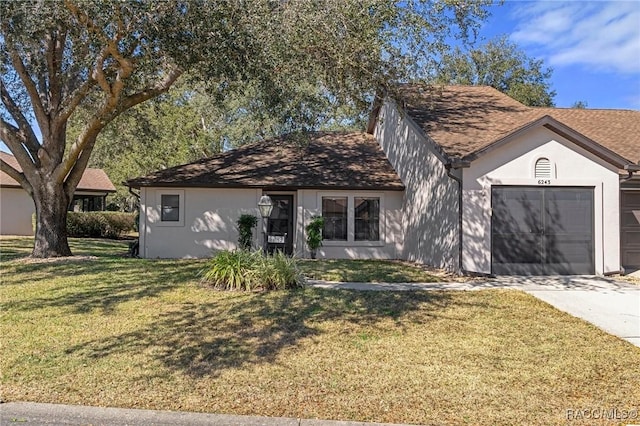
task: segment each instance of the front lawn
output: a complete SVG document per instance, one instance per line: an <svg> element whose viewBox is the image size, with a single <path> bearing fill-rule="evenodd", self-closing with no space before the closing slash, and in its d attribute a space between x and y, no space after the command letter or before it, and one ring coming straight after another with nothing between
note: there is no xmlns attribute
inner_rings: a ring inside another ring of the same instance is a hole
<svg viewBox="0 0 640 426"><path fill-rule="evenodd" d="M37 263L6 259L6 255L18 250L16 241L2 239L0 302L0 400L27 401L311 418L431 424L565 424L567 410L602 408L624 410L636 409L640 398L640 349L518 291L432 292L365 292L312 289L264 293L220 292L201 285L197 277L204 261L145 260L121 258L127 243L74 240L78 254L94 254L92 244L105 244L98 259Z"/></svg>
<svg viewBox="0 0 640 426"><path fill-rule="evenodd" d="M300 266L304 274L311 279L345 282L382 282L397 283L406 282L410 283L421 282L435 282L450 281L444 273L437 274L428 272L420 267L403 262L380 260L323 260L300 260Z"/></svg>

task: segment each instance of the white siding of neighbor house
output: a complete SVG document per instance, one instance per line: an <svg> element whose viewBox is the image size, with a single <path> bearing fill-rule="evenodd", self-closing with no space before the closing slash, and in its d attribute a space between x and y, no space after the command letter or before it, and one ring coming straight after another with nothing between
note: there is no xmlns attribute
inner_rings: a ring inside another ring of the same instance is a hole
<svg viewBox="0 0 640 426"><path fill-rule="evenodd" d="M294 242L294 253L301 257L309 257L310 255L305 243L305 235L304 228L310 221L313 216L320 216L322 212L322 197L348 197L348 241L323 241L323 246L317 251L317 258L342 259L400 259L402 254L402 247L403 233L401 225L402 191L359 191L355 190L343 191L299 190L297 196L298 201L297 210L297 230ZM375 197L380 198L380 241L354 241L353 219L354 215L353 199L357 197Z"/></svg>
<svg viewBox="0 0 640 426"><path fill-rule="evenodd" d="M459 187L457 182L448 176L441 156L419 128L391 102L385 102L380 110L374 134L395 170L406 187L402 207L401 231L404 235L403 253L400 258L451 270L458 270L459 240L458 226L459 222L458 206L459 198Z"/></svg>
<svg viewBox="0 0 640 426"><path fill-rule="evenodd" d="M491 185L523 185L538 186L538 180L535 176L536 161L541 158L549 158L551 165L551 186L594 187L595 269L597 274L619 271L620 267L619 200L619 185L618 170L614 167L548 129L540 127L533 129L472 162L471 167L463 170L463 270L481 273L491 273Z"/></svg>
<svg viewBox="0 0 640 426"><path fill-rule="evenodd" d="M241 214L252 214L260 218L257 203L261 194L261 190L251 189L170 188L141 188L140 243L140 256L147 258L188 258L209 257L215 250L232 249L237 248L238 234L236 222ZM181 220L176 223L160 222L160 195L164 194L181 194Z"/></svg>
<svg viewBox="0 0 640 426"><path fill-rule="evenodd" d="M2 188L0 191L0 235L20 235L27 236L34 235L32 220L35 208L32 198L21 188Z"/></svg>
<svg viewBox="0 0 640 426"><path fill-rule="evenodd" d="M242 213L254 214L259 220L258 226L254 233L254 247L260 247L263 240L262 223L257 205L260 197L263 193L261 189L179 188L141 188L140 243L140 256L147 258L181 258L210 257L216 250L237 249L238 232L236 222ZM268 194L289 194L294 196L294 228L293 251L297 257L310 257L305 242L304 227L308 224L312 216L321 214L321 195L356 197L361 196L376 196L381 198L381 211L380 242L326 242L318 251L317 258L374 258L395 259L400 257L402 237L400 226L402 192L394 191L334 191L301 190L294 192L264 191ZM181 220L176 223L161 223L160 218L160 196L164 194L181 194ZM348 215L354 216L351 208Z"/></svg>

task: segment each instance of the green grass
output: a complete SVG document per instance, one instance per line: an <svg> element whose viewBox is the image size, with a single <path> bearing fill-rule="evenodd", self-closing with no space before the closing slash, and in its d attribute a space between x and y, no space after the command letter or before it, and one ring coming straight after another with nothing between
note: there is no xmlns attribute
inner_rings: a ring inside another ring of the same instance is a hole
<svg viewBox="0 0 640 426"><path fill-rule="evenodd" d="M0 399L26 401L310 418L453 425L538 424L565 424L566 409L613 408L621 410L637 408L640 397L640 350L519 291L429 292L364 292L311 289L256 293L215 291L200 284L198 274L205 261L140 260L120 257L127 243L73 240L77 252L101 256L93 260L38 263L5 260L4 253L22 252L17 241L3 239L0 293Z"/></svg>
<svg viewBox="0 0 640 426"><path fill-rule="evenodd" d="M403 262L380 260L300 260L300 269L308 278L321 280L347 282L387 282L391 283L408 282L435 282L448 281L446 277L433 275L418 267Z"/></svg>
<svg viewBox="0 0 640 426"><path fill-rule="evenodd" d="M69 245L74 255L81 256L112 257L122 257L126 255L128 251L128 241L122 240L96 239L90 238L69 238ZM33 248L33 237L0 237L0 261L5 262L29 256Z"/></svg>

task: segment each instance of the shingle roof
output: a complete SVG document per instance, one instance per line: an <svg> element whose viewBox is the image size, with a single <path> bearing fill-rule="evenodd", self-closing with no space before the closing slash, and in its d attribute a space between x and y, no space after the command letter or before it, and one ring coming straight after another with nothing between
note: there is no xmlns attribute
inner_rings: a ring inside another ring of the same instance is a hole
<svg viewBox="0 0 640 426"><path fill-rule="evenodd" d="M86 168L76 189L77 190L85 191L108 192L115 192L116 188L102 169ZM5 187L20 187L17 181L16 181L4 172L0 172L0 186ZM0 158L19 171L23 171L13 155L0 151Z"/></svg>
<svg viewBox="0 0 640 426"><path fill-rule="evenodd" d="M357 189L400 190L404 189L402 182L390 164L373 136L363 133L319 133L311 134L301 140L289 137L279 138L244 146L192 163L178 166L159 171L146 176L129 180L126 184L132 187L159 186L240 187L282 188L295 189Z"/></svg>
<svg viewBox="0 0 640 426"><path fill-rule="evenodd" d="M631 162L636 163L640 162L640 111L624 110L547 108L528 107L491 87L485 86L450 86L429 88L416 85L403 85L399 91L400 103L411 118L451 157L463 158L469 156L501 139L522 127L545 116L549 116Z"/></svg>

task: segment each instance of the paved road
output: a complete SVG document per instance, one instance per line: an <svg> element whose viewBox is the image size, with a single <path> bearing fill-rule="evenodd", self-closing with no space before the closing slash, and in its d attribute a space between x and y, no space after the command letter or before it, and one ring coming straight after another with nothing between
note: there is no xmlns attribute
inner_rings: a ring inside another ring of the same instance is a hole
<svg viewBox="0 0 640 426"><path fill-rule="evenodd" d="M36 425L63 426L123 426L127 425L146 426L403 426L389 424L320 420L227 415L180 412L107 408L50 404L9 402L0 405L0 426Z"/></svg>
<svg viewBox="0 0 640 426"><path fill-rule="evenodd" d="M622 338L639 347L640 347L640 286L605 277L589 276L549 276L541 277L505 276L482 281L437 283L383 283L379 284L365 283L346 283L315 281L309 281L312 287L335 289L408 291L413 290L471 290L498 289L516 289L524 291L552 305L558 309L585 320L609 333Z"/></svg>

